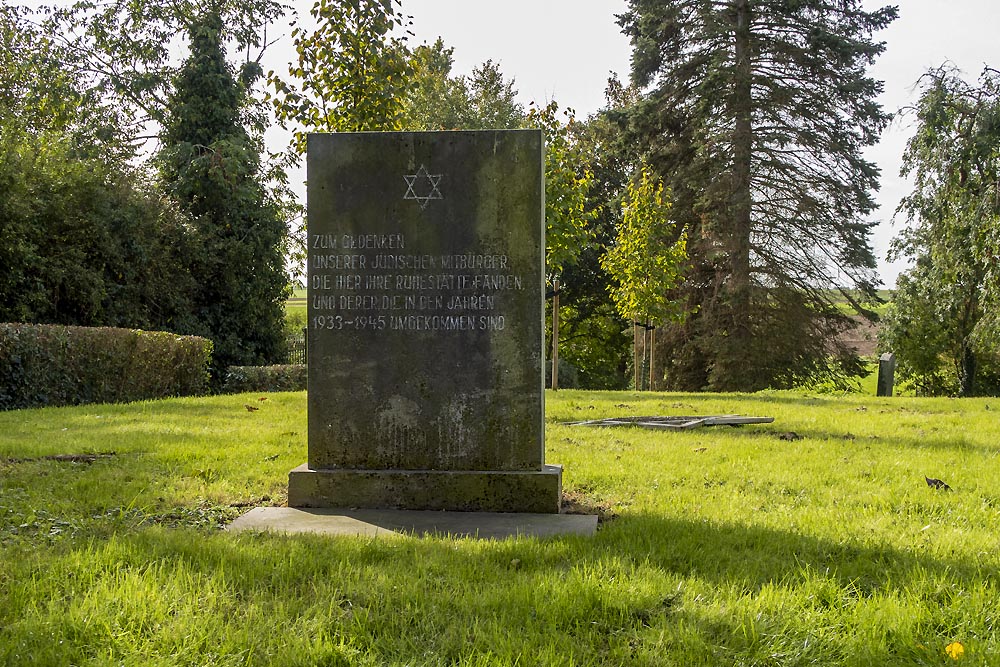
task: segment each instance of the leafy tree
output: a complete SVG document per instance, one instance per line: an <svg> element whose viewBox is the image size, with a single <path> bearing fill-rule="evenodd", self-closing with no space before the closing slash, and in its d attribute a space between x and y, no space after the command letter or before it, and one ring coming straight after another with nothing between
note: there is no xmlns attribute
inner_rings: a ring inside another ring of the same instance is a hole
<svg viewBox="0 0 1000 667"><path fill-rule="evenodd" d="M585 159L586 168L591 175L585 203L587 214L587 239L572 262L562 267L560 289L560 359L576 369L580 387L600 389L622 389L627 386L626 373L631 362L631 327L619 314L611 298L612 278L602 265L603 256L614 244L621 221L621 197L638 160L638 152L627 140L613 116L635 101L635 90L624 87L613 77L607 87L607 107L583 121L567 125L575 148Z"/></svg>
<svg viewBox="0 0 1000 667"><path fill-rule="evenodd" d="M617 284L612 290L612 296L622 316L637 321L660 321L681 315L678 304L669 298L669 292L681 282L681 269L686 257L686 238L682 235L678 236L669 216L671 205L661 184L644 165L634 181L629 184L623 204L624 215L616 243L604 257L603 265L616 279Z"/></svg>
<svg viewBox="0 0 1000 667"><path fill-rule="evenodd" d="M65 70L83 82L88 99L80 108L89 109L108 126L113 119L115 130L111 132L118 150L105 157L134 162L141 154L155 155L157 151L146 148L148 142L163 144L178 67L175 54L185 46L184 41L205 11L220 16L220 42L242 56L237 79L246 92L240 96L240 121L256 143L271 123L271 105L266 103L263 95L251 93L251 88L259 85L262 73L260 61L270 43L267 29L289 9L281 0L117 0L78 0L50 10L44 24L51 41L69 56ZM291 160L286 153L271 155L260 148L260 165L251 166L290 220L300 209L288 184L286 169ZM283 252L294 254L296 234L287 234L283 241Z"/></svg>
<svg viewBox="0 0 1000 667"><path fill-rule="evenodd" d="M646 166L642 165L636 177L627 187L625 197L622 203L623 215L616 242L602 259L602 265L616 281L611 287L611 295L621 316L632 321L634 325L644 324L648 330L649 344L643 345L650 369L650 389L655 389L652 353L653 334L657 325L668 319L679 319L682 313L679 304L668 296L682 280L681 270L686 258L686 240L683 234L677 235L676 227L670 220L670 203L664 193L662 183L658 182ZM641 387L639 363L635 363L636 389ZM636 360L638 362L638 337L635 338Z"/></svg>
<svg viewBox="0 0 1000 667"><path fill-rule="evenodd" d="M410 64L412 72L412 84L405 99L402 126L408 130L448 130L469 127L471 106L466 78L452 75L454 48L446 47L440 36L433 45L424 44L415 48L410 56Z"/></svg>
<svg viewBox="0 0 1000 667"><path fill-rule="evenodd" d="M71 141L48 134L43 141L15 140L6 135L0 143L0 181L6 196L0 202L0 253L5 269L0 280L0 320L99 326L120 326L184 331L192 323L188 317L194 284L186 269L186 254L191 251L183 225L184 220L173 207L128 174L116 170L99 159L83 159L74 155Z"/></svg>
<svg viewBox="0 0 1000 667"><path fill-rule="evenodd" d="M190 279L181 261L186 249L182 215L148 187L142 172L126 164L118 137L121 130L114 115L104 116L100 101L79 73L80 61L51 34L52 24L35 21L19 8L8 6L0 9L0 98L0 191L0 266L0 320L91 325L106 325L183 330L185 313L190 310Z"/></svg>
<svg viewBox="0 0 1000 667"><path fill-rule="evenodd" d="M422 45L413 50L410 59L412 70L412 84L406 97L403 127L409 130L494 129L513 129L524 126L525 114L523 106L515 100L517 93L513 80L506 80L500 71L499 65L490 60L473 69L471 76L453 75L453 47L448 49L440 38L432 45Z"/></svg>
<svg viewBox="0 0 1000 667"><path fill-rule="evenodd" d="M545 141L545 190L546 254L546 271L551 278L559 276L565 266L572 263L589 240L591 233L588 222L594 215L586 206L587 196L592 180L592 174L587 167L587 161L580 144L574 139L571 130L575 120L571 109L563 112L566 122L560 121L558 104L554 101L541 108L532 106L524 122L527 127L536 127L543 130Z"/></svg>
<svg viewBox="0 0 1000 667"><path fill-rule="evenodd" d="M121 119L91 85L91 80L86 74L86 65L75 51L59 43L56 25L21 7L5 4L0 10L0 122L9 130L38 136L52 132L69 140L75 155L86 157L97 155L118 165L123 165L132 154L119 140L126 131Z"/></svg>
<svg viewBox="0 0 1000 667"><path fill-rule="evenodd" d="M470 122L477 129L502 128L513 128L526 121L524 109L515 99L518 91L514 87L514 79L505 80L499 68L499 63L488 60L481 65L474 68L468 82L471 117Z"/></svg>
<svg viewBox="0 0 1000 667"><path fill-rule="evenodd" d="M559 320L561 314L560 277L565 266L574 262L590 238L591 230L588 224L594 213L586 207L587 195L592 178L580 146L570 131L575 121L570 110L564 112L568 122L563 123L559 120L558 105L554 101L542 108L532 106L525 121L526 126L542 128L545 140L545 179L546 271L552 287L553 296L548 320L552 339L553 372L558 373L558 359L560 341ZM553 375L551 383L552 388L558 389L557 375Z"/></svg>
<svg viewBox="0 0 1000 667"><path fill-rule="evenodd" d="M101 109L107 115L116 115L120 126L127 129L126 137L136 147L151 139L158 139L168 115L173 81L177 69L174 56L181 36L186 36L205 10L218 14L223 25L221 40L246 55L240 74L243 81L251 81L261 73L260 60L268 44L266 29L286 12L286 6L279 0L169 0L78 0L70 6L51 10L52 37L73 53L89 83L91 94L101 100ZM250 106L244 111L258 123L265 122L253 98L246 98Z"/></svg>
<svg viewBox="0 0 1000 667"><path fill-rule="evenodd" d="M879 331L879 349L893 352L897 360L896 376L898 381L912 386L919 395L953 395L959 393L970 394L975 385L975 373L984 357L988 360L992 355L975 344L968 324L954 306L965 305L959 296L968 294L968 285L943 285L930 257L920 257L915 266L899 276L894 293ZM966 378L967 388L962 390L962 378ZM963 374L963 364L970 366Z"/></svg>
<svg viewBox="0 0 1000 667"><path fill-rule="evenodd" d="M875 261L868 239L871 224L863 219L876 208L871 193L877 187L878 169L862 157L863 148L876 142L888 119L875 100L882 87L864 71L885 48L870 37L893 20L897 12L893 6L866 12L860 0L832 3L821 0L631 0L618 21L633 44L632 79L647 94L633 107L629 126L635 140L647 147L646 157L673 195L672 219L686 230L691 261L684 287L687 309L698 312L670 332L668 383L682 389L748 390L786 385L827 366L831 347L840 354L833 337L850 323L834 306L834 285L862 311L865 305L854 294L875 298ZM849 356L836 355L851 366Z"/></svg>
<svg viewBox="0 0 1000 667"><path fill-rule="evenodd" d="M995 262L1000 255L998 185L1000 173L1000 72L985 68L977 85L968 84L953 67L940 67L923 76L923 91L915 109L917 126L904 155L903 172L914 176L914 190L901 202L900 211L906 214L911 225L893 242L893 254L915 260L915 266L901 275L880 336L880 346L897 354L901 377L912 382L919 392L929 394L956 393L964 395L1000 392L1000 359L995 350L1000 338L996 308L1000 300L1000 279Z"/></svg>
<svg viewBox="0 0 1000 667"><path fill-rule="evenodd" d="M300 82L298 86L287 82L272 71L268 75L268 82L276 94L271 99L280 122L295 124L295 146L299 153L305 153L307 133L311 131L368 131L401 129L404 116L404 100L411 85L411 67L405 47L405 36L393 36L392 32L408 25L408 18L401 13L399 0L317 0L310 13L319 26L310 33L298 27L291 33L299 60L289 66L288 74Z"/></svg>
<svg viewBox="0 0 1000 667"><path fill-rule="evenodd" d="M262 182L259 138L253 138L241 124L240 110L246 89L239 84L222 50L220 15L208 13L193 23L190 33L190 54L175 79L164 130L164 146L158 158L164 184L192 219L201 251L191 270L200 285L194 309L203 333L214 341L215 360L219 366L271 363L278 357L282 346L283 303L288 287L283 265L282 244L287 230L280 203L273 198Z"/></svg>

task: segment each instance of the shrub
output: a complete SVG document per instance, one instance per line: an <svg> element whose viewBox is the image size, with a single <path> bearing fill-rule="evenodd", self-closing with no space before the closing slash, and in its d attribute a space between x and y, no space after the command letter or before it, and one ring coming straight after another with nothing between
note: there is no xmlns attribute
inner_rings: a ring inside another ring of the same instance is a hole
<svg viewBox="0 0 1000 667"><path fill-rule="evenodd" d="M559 371L558 382L560 389L575 389L580 388L579 375L578 369L570 363L561 358L558 362ZM552 364L551 359L546 359L544 367L545 377L545 388L551 388Z"/></svg>
<svg viewBox="0 0 1000 667"><path fill-rule="evenodd" d="M305 390L307 381L307 368L305 364L288 364L286 365L258 366L232 366L228 368L223 385L223 393L298 391Z"/></svg>
<svg viewBox="0 0 1000 667"><path fill-rule="evenodd" d="M174 396L197 395L206 393L212 341L198 337L128 329L19 324L0 324L0 409L79 404L125 402Z"/></svg>

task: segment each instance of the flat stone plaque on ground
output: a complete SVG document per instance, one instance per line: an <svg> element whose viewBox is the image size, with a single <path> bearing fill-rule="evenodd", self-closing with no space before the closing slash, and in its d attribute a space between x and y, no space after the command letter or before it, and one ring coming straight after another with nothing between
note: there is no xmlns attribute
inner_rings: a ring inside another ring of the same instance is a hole
<svg viewBox="0 0 1000 667"><path fill-rule="evenodd" d="M423 509L506 512L559 512L561 469L544 463L542 348L544 244L542 142L540 130L507 131L315 134L308 138L308 364L308 462L290 473L289 506Z"/></svg>

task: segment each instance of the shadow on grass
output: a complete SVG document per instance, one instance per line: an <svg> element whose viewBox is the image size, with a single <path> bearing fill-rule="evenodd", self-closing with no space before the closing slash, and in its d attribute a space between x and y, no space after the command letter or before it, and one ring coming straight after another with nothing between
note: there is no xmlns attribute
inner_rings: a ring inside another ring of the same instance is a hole
<svg viewBox="0 0 1000 667"><path fill-rule="evenodd" d="M570 400L577 398L590 401L615 401L622 406L629 407L633 405L653 403L688 403L694 406L706 403L724 403L729 402L734 404L755 403L814 407L825 402L840 400L839 396L800 396L764 393L760 394L722 394L706 392L700 393L682 393L636 392L629 391L611 392L566 390L559 392L560 396ZM871 398L859 394L853 394L848 397L861 399Z"/></svg>
<svg viewBox="0 0 1000 667"><path fill-rule="evenodd" d="M716 584L743 582L750 590L774 583L792 585L803 580L808 573L835 579L838 585L864 592L902 590L910 582L928 577L949 579L958 582L984 581L998 577L1000 570L996 565L953 559L940 559L913 551L856 542L837 542L800 533L738 524L668 519L649 514L623 515L602 529L595 542L594 548L624 553L662 569L682 576L693 575Z"/></svg>
<svg viewBox="0 0 1000 667"><path fill-rule="evenodd" d="M687 435L694 441L703 440L707 434L721 434L729 438L781 442L793 447L803 439L850 444L864 444L873 447L890 447L900 449L919 449L949 451L958 450L988 454L1000 451L1000 447L993 441L975 442L965 432L954 431L944 436L931 432L924 434L901 433L886 426L883 433L863 434L873 429L856 423L852 427L841 430L803 426L776 421L770 424L727 426L710 426L688 429L665 429L661 431L628 425L618 426L592 426L559 420L548 425L567 426L585 429L602 429L610 433L652 433L675 434L675 438ZM603 417L592 417L596 420Z"/></svg>
<svg viewBox="0 0 1000 667"><path fill-rule="evenodd" d="M755 427L740 427L739 432L734 434L727 431L728 435L746 439L776 441L793 447L803 439L874 447L888 447L901 450L937 450L949 453L961 451L989 454L999 451L996 442L985 441L977 443L973 441L964 433L959 432L943 436L933 433L921 434L901 434L897 431L893 432L887 429L885 434L861 434L862 428L835 430L794 426L794 430L783 429L776 425ZM712 427L729 429L733 427Z"/></svg>
<svg viewBox="0 0 1000 667"><path fill-rule="evenodd" d="M319 620L327 632L380 659L410 664L467 664L458 658L493 653L501 664L512 664L547 647L558 647L565 660L540 660L531 664L767 664L927 664L903 655L917 643L873 642L868 629L845 626L842 617L828 623L842 628L816 643L812 627L799 618L804 606L814 605L818 614L880 595L912 596L909 586L923 587L919 595L933 596L935 588L926 581L952 581L959 590L992 586L998 567L863 543L840 543L791 531L732 524L668 519L652 514L624 514L590 538L573 537L485 542L431 538L339 538L244 533L237 536L157 528L117 536L108 542L89 543L64 552L45 577L87 579L78 569L96 566L122 578L124 572L164 578L154 584L176 592L172 572L213 590L212 597L224 612L255 610L286 632L298 625L300 615ZM768 586L787 589L796 601L762 602L756 598ZM812 599L817 580L833 591L826 599ZM767 660L785 649L797 652L789 662ZM234 632L231 619L217 620L220 634ZM198 611L198 622L213 622L212 610ZM665 660L664 648L677 652L679 657ZM684 638L681 646L663 637ZM926 604L952 602L927 598ZM651 580L663 590L648 590Z"/></svg>

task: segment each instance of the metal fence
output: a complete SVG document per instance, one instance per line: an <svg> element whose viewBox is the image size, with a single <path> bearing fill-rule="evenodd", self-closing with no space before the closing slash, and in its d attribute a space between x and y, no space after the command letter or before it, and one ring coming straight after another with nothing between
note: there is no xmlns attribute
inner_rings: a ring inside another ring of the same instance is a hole
<svg viewBox="0 0 1000 667"><path fill-rule="evenodd" d="M305 334L305 330L299 335L286 338L286 345L287 353L285 363L290 364L307 364L307 350Z"/></svg>

